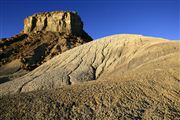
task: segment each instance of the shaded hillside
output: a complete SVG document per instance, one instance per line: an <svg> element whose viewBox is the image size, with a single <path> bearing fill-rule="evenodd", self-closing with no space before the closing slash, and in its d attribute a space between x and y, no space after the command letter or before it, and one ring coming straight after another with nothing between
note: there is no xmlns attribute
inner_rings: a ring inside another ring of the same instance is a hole
<svg viewBox="0 0 180 120"><path fill-rule="evenodd" d="M23 69L32 70L44 62L61 53L67 50L85 43L91 41L91 39L89 38L79 36L64 34L53 32L46 32L42 31L44 32L31 33L27 34L20 34L14 37L7 39L2 40L0 44L1 48L1 54L0 52L1 62L1 66L12 61L19 58L22 63L22 67Z"/></svg>

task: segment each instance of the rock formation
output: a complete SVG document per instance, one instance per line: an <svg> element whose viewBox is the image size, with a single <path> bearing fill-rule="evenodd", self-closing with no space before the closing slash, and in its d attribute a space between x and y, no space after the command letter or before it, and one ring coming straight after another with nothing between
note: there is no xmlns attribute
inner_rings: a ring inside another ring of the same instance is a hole
<svg viewBox="0 0 180 120"><path fill-rule="evenodd" d="M138 35L115 35L103 38L93 41L91 37L83 30L83 24L77 13L71 12L45 12L30 16L25 19L24 30L19 34L13 37L1 40L0 43L0 113L0 119L37 119L88 120L105 120L129 119L138 120L144 119L148 120L150 119L165 120L163 119L177 120L180 118L179 109L180 89L179 85L180 81L180 42L157 38Z"/></svg>
<svg viewBox="0 0 180 120"><path fill-rule="evenodd" d="M20 76L34 69L50 59L55 56L72 48L83 44L92 40L92 39L83 29L83 24L80 18L77 14L78 13L70 12L44 12L46 13L41 13L35 14L26 18L24 21L24 30L19 34L13 37L5 39L0 40L0 83L2 83L12 78L13 80L15 76L18 77L19 75L14 75L15 72L20 72L20 75ZM19 61L18 64L14 64L13 68L17 68L16 69L12 69L6 66L8 66L15 61Z"/></svg>
<svg viewBox="0 0 180 120"><path fill-rule="evenodd" d="M41 31L47 31L63 33L70 34L74 35L81 36L84 34L83 28L83 24L80 18L77 14L76 12L45 12L43 13L35 14L26 18L24 21L24 33L27 33Z"/></svg>

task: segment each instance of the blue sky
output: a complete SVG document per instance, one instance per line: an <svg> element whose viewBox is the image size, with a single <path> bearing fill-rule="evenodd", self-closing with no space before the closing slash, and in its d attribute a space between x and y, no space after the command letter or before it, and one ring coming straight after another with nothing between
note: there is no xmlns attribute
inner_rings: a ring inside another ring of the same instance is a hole
<svg viewBox="0 0 180 120"><path fill-rule="evenodd" d="M180 39L180 2L177 0L0 0L0 38L9 37L19 33L23 28L23 22L24 18L35 13L40 12L49 11L68 10L77 11L81 18L84 23L84 28L87 33L95 39L114 34L139 34L149 36L160 37L175 40Z"/></svg>

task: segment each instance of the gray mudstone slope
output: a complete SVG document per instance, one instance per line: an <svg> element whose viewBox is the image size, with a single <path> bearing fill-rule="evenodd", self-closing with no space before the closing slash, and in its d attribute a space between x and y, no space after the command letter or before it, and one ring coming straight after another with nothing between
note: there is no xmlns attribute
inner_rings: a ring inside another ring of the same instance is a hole
<svg viewBox="0 0 180 120"><path fill-rule="evenodd" d="M96 81L100 81L104 79L108 80L112 79L117 79L123 76L130 76L129 71L133 71L142 66L146 66L146 64L150 63L155 60L159 60L163 62L163 57L170 55L176 55L177 60L180 52L179 42L175 41L171 41L159 38L147 37L139 35L114 35L108 37L102 38L72 49L64 53L59 55L48 61L42 65L26 75L22 77L6 83L0 84L0 94L3 95L17 93L33 91L40 90L45 90L55 88L60 88L61 86L77 84L84 82L98 80ZM148 67L142 72L154 70L154 67ZM150 75L143 73L142 75L140 70L139 74L142 78ZM175 78L179 79L179 75L176 71L173 75ZM164 63L161 67L167 66ZM134 79L132 74L131 78Z"/></svg>

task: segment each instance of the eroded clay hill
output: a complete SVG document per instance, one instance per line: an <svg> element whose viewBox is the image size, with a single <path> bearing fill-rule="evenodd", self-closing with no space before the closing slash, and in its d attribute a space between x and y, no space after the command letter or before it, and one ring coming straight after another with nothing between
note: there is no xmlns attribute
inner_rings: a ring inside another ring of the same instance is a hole
<svg viewBox="0 0 180 120"><path fill-rule="evenodd" d="M142 68L147 66L148 64L152 64L144 71L137 72L136 76L140 75L144 78L148 77L140 72L149 72L154 70L157 72L167 70L168 73L167 76L172 76L175 78L179 79L178 70L179 61L178 59L179 57L178 52L180 51L179 42L170 41L158 38L146 37L138 35L115 35L100 39L75 48L53 58L52 60L48 61L33 71L26 75L13 81L6 83L0 85L0 92L1 94L21 92L26 92L38 90L44 90L48 89L57 88L64 85L71 85L88 81L106 79L117 79L126 75L133 78L129 72L135 70L135 72ZM171 57L171 56L178 60L167 62L167 64L163 64L167 58ZM168 67L168 64L176 66L175 68ZM153 65L159 62L160 60L160 65Z"/></svg>
<svg viewBox="0 0 180 120"><path fill-rule="evenodd" d="M20 119L87 119L92 120L129 119L143 119L147 120L151 119L155 119L159 120L164 119L178 120L180 116L179 112L180 108L179 102L180 96L180 42L167 40L158 38L148 37L137 35L113 35L88 43L65 52L53 58L31 72L22 77L6 83L0 84L0 93L2 97L0 99L0 118L5 119L9 119L13 118Z"/></svg>
<svg viewBox="0 0 180 120"><path fill-rule="evenodd" d="M34 69L55 56L65 51L93 40L83 29L83 24L79 16L74 12L47 12L35 14L24 19L24 30L19 34L13 37L5 39L0 40L0 83L2 83L25 74L29 71Z"/></svg>

